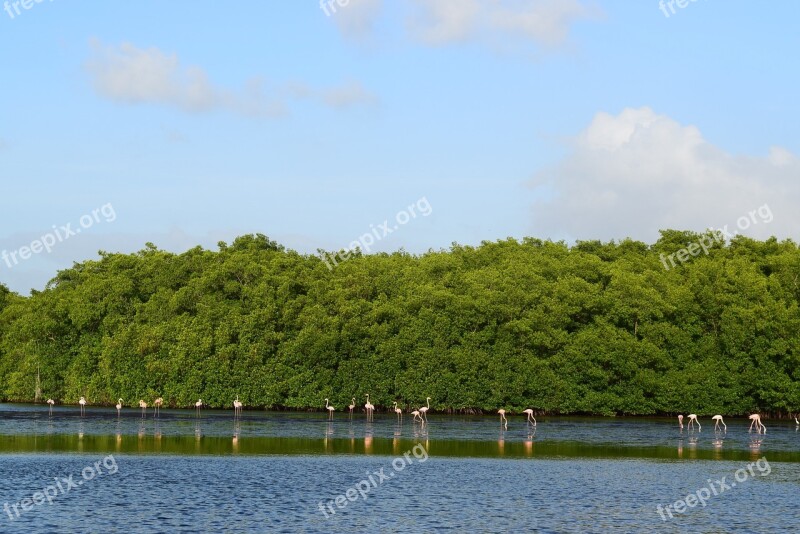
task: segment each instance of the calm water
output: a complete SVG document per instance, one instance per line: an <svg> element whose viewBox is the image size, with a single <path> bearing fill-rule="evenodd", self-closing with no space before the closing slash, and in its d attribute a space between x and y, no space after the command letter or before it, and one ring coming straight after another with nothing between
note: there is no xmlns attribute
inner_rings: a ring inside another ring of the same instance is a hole
<svg viewBox="0 0 800 534"><path fill-rule="evenodd" d="M432 416L424 429L407 418L399 424L393 415L377 414L373 423L341 413L330 423L326 414L247 412L236 422L231 412L163 411L158 421L131 408L118 419L116 410L90 409L82 419L75 408L55 408L51 417L44 406L0 405L0 507L0 532L466 532L639 532L794 532L800 522L800 434L795 425L767 420L767 435L747 434L747 420L729 420L727 434L715 433L709 423L698 433L680 432L672 420L633 418L540 418L535 431L521 418L510 418L508 430L503 431L495 417ZM697 492L707 501L681 512L666 511L666 506Z"/></svg>

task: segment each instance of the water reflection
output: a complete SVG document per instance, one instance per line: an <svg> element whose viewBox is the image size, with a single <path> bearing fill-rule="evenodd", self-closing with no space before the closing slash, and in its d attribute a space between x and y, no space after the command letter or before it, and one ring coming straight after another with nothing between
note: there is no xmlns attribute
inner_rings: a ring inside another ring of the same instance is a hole
<svg viewBox="0 0 800 534"><path fill-rule="evenodd" d="M423 435L406 438L384 438L366 435L363 439L351 438L302 438L249 436L244 440L242 432L224 436L208 436L201 433L178 436L146 434L129 439L122 433L103 435L86 434L81 438L75 434L59 434L12 436L0 436L0 453L50 453L79 452L105 454L113 452L126 453L200 454L221 455L236 453L247 455L279 455L360 454L395 456L422 442L431 455L447 457L476 457L535 458L558 457L593 458L635 458L747 460L760 453L762 439L753 440L745 450L723 447L705 449L693 446L684 454L682 442L678 442L677 451L672 447L658 447L638 448L610 445L603 446L574 442L541 441L533 438L513 442L508 436L492 441L459 441L431 439ZM800 454L796 451L776 451L770 450L770 462L800 462Z"/></svg>
<svg viewBox="0 0 800 534"><path fill-rule="evenodd" d="M323 448L325 452L329 452L329 448L331 444L330 441L334 434L333 422L329 421L326 425L323 442Z"/></svg>
<svg viewBox="0 0 800 534"><path fill-rule="evenodd" d="M501 425L501 428L499 436L497 442L497 446L498 454L500 457L504 456L505 446L505 432Z"/></svg>
<svg viewBox="0 0 800 534"><path fill-rule="evenodd" d="M533 454L533 442L536 432L536 428L534 427L528 429L526 440L524 442L526 456L531 457Z"/></svg>
<svg viewBox="0 0 800 534"><path fill-rule="evenodd" d="M135 407L118 415L114 408L90 408L82 419L76 408L54 406L52 417L45 406L28 408L17 405L0 405L0 453L53 452L126 452L180 454L346 454L397 455L419 443L427 443L444 456L527 458L554 456L570 457L645 458L748 460L752 455L761 454L767 446L766 434L747 433L747 423L733 420L731 433L716 431L707 437L695 430L680 429L676 440L673 421L628 418L624 421L598 418L560 418L542 417L542 426L526 424L522 418L510 417L508 430L498 427L496 417L453 416L430 415L431 425L405 418L401 423L394 414L376 414L373 422L358 416L351 420L343 414L333 421L326 421L326 414L248 412L242 415L204 410L200 418L193 410L162 410L159 418L142 419ZM768 451L771 461L800 462L795 421L785 421L770 427Z"/></svg>
<svg viewBox="0 0 800 534"><path fill-rule="evenodd" d="M234 424L232 442L232 450L235 454L239 452L239 436L241 432L240 423L237 417L234 420ZM160 434L159 437L160 439Z"/></svg>

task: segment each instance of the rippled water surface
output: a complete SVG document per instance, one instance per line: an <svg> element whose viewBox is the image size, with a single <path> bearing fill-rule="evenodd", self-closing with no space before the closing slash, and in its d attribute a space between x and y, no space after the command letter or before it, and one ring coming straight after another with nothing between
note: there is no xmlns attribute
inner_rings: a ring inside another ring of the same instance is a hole
<svg viewBox="0 0 800 534"><path fill-rule="evenodd" d="M727 433L715 433L711 424L704 424L702 432L681 432L673 420L634 418L539 418L535 429L519 417L511 417L506 431L495 417L432 416L424 428L407 417L400 423L392 414L377 414L371 424L361 415L338 414L331 423L320 413L246 412L236 421L231 412L164 411L157 420L150 411L143 421L138 409L125 410L119 418L115 409L90 408L82 418L76 408L29 406L0 404L0 504L7 504L0 516L0 532L606 532L669 531L680 532L791 532L800 524L800 435L795 424L767 420L767 435L747 433L748 420L729 420ZM704 506L697 504L680 513L665 508L697 491L709 494ZM77 485L66 492L57 490L58 481L71 477ZM41 504L32 504L38 492L56 494Z"/></svg>

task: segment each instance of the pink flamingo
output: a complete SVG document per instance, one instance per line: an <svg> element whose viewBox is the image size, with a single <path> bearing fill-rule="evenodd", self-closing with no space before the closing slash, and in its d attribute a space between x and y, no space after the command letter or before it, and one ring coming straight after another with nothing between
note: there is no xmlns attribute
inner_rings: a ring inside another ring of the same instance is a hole
<svg viewBox="0 0 800 534"><path fill-rule="evenodd" d="M690 429L693 428L693 424L696 423L698 427L698 430L701 430L701 426L697 418L697 414L690 414L688 415L689 421L686 427Z"/></svg>
<svg viewBox="0 0 800 534"><path fill-rule="evenodd" d="M424 407L419 408L420 416L422 419L423 417L426 423L427 421L427 412L430 408L429 403L431 399L430 397L426 397L426 406Z"/></svg>
<svg viewBox="0 0 800 534"><path fill-rule="evenodd" d="M148 405L146 402L140 399L139 404L139 406L142 410L142 417L145 418L146 418L146 412Z"/></svg>
<svg viewBox="0 0 800 534"><path fill-rule="evenodd" d="M85 406L87 403L87 402L83 396L81 396L79 402L81 412L81 416L84 416L85 414Z"/></svg>
<svg viewBox="0 0 800 534"><path fill-rule="evenodd" d="M414 410L411 412L414 417L413 419L415 422L418 418L421 421L423 421L418 410Z"/></svg>
<svg viewBox="0 0 800 534"><path fill-rule="evenodd" d="M201 407L202 409L203 404L202 399L199 399L195 404L196 410L196 414L199 418Z"/></svg>
<svg viewBox="0 0 800 534"><path fill-rule="evenodd" d="M332 420L333 418L333 414L335 409L333 405L329 405L329 401L326 397L325 402L326 400L326 408L328 411L329 415L328 419Z"/></svg>
<svg viewBox="0 0 800 534"><path fill-rule="evenodd" d="M683 429L684 425L683 424L683 420L684 416L681 414L680 413L677 417L679 422L680 429Z"/></svg>
<svg viewBox="0 0 800 534"><path fill-rule="evenodd" d="M160 414L160 409L163 403L163 398L160 397L154 400L154 417L158 417Z"/></svg>
<svg viewBox="0 0 800 534"><path fill-rule="evenodd" d="M235 418L237 415L241 415L243 404L238 398L238 394L236 398L233 402L233 404L235 412Z"/></svg>
<svg viewBox="0 0 800 534"><path fill-rule="evenodd" d="M351 403L348 407L349 411L349 416L352 420L353 411L355 407L355 398L352 398Z"/></svg>
<svg viewBox="0 0 800 534"><path fill-rule="evenodd" d="M55 402L52 398L48 398L47 401L46 401L49 406L49 415L52 415L52 408Z"/></svg>
<svg viewBox="0 0 800 534"><path fill-rule="evenodd" d="M400 420L402 420L402 409L398 408L397 405L398 404L395 400L394 403L394 410Z"/></svg>
<svg viewBox="0 0 800 534"><path fill-rule="evenodd" d="M756 431L760 434L763 428L764 435L766 432L766 427L762 424L760 414L753 414L748 417L752 421L748 432L752 431L752 428L755 423L756 427Z"/></svg>
<svg viewBox="0 0 800 534"><path fill-rule="evenodd" d="M507 420L505 415L506 411L503 409L499 409L498 412L500 415L501 421L501 425L505 422L504 428L507 429Z"/></svg>
<svg viewBox="0 0 800 534"><path fill-rule="evenodd" d="M369 394L366 394L366 402L365 407L367 415L367 420L370 421L373 419L374 413L374 405L370 403L369 398Z"/></svg>
<svg viewBox="0 0 800 534"><path fill-rule="evenodd" d="M536 421L534 416L533 415L533 410L531 409L527 409L523 410L523 413L527 414L527 418L528 422L533 422L533 426L536 426Z"/></svg>
<svg viewBox="0 0 800 534"><path fill-rule="evenodd" d="M120 413L123 406L123 400L124 399L120 398L115 406L118 412L118 417L120 417Z"/></svg>
<svg viewBox="0 0 800 534"><path fill-rule="evenodd" d="M727 428L725 424L721 415L714 415L711 419L715 421L715 430L719 430L719 425L722 424L726 433L727 429Z"/></svg>

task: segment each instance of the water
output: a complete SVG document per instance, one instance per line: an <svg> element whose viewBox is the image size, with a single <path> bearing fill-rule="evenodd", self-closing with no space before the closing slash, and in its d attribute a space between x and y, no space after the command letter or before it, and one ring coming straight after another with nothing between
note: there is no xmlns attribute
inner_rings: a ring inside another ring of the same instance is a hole
<svg viewBox="0 0 800 534"><path fill-rule="evenodd" d="M247 412L236 422L231 412L162 411L160 419L141 419L138 409L129 409L118 419L116 410L90 409L82 419L75 408L56 408L50 417L46 407L0 405L0 505L9 504L9 511L0 511L0 532L559 532L657 531L674 532L792 532L800 522L800 436L794 424L767 421L767 435L747 434L748 420L729 420L727 434L715 433L709 424L699 433L680 432L672 420L633 418L540 418L534 430L521 418L509 418L509 430L502 430L496 417L431 416L424 430L409 417L399 424L393 415L377 414L373 423L339 413L333 422L326 421L327 414ZM709 493L704 506L697 505L680 513L665 508L697 491ZM46 490L56 493L49 502L22 510L20 502ZM71 476L81 484L67 492L59 491L56 483ZM728 487L716 496L711 493L723 476Z"/></svg>

